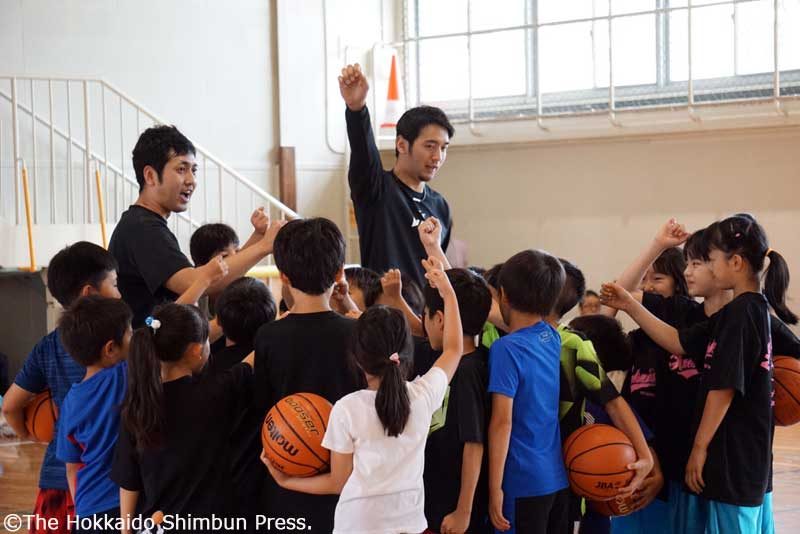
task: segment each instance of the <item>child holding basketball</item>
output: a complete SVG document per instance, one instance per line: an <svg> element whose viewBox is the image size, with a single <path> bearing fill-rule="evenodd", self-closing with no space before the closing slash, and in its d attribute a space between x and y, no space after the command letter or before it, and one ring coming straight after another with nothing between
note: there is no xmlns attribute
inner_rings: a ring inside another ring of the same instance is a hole
<svg viewBox="0 0 800 534"><path fill-rule="evenodd" d="M261 326L255 338L254 402L256 411L264 415L281 399L288 395L303 392L314 393L334 403L346 395L363 387L363 379L350 364L348 355L350 342L356 322L333 311L330 304L335 285L344 278L345 241L338 228L332 221L321 218L289 221L278 233L274 243L274 257L283 284L291 294L293 305L289 314L280 320ZM269 517L305 518L312 532L328 534L332 531L337 498L332 495L311 495L283 489L267 478L263 488L261 513Z"/></svg>
<svg viewBox="0 0 800 534"><path fill-rule="evenodd" d="M427 526L424 511L424 490L423 483L424 447L433 412L440 407L449 382L456 370L463 353L463 336L458 304L454 291L439 261L423 260L428 282L438 290L444 303L443 353L427 373L412 382L406 381L413 353L410 331L400 310L379 306L368 309L358 320L353 339L353 355L367 382L367 388L345 396L334 405L322 444L331 450L331 473L308 478L288 477L272 467L266 457L262 458L276 481L287 489L317 494L341 494L336 510L333 533L365 532L394 533L422 532Z"/></svg>
<svg viewBox="0 0 800 534"><path fill-rule="evenodd" d="M158 510L168 515L203 517L230 515L231 479L227 460L231 433L240 405L240 398L252 385L253 354L215 377L197 377L209 357L208 323L196 307L171 303L157 307L144 326L135 331L131 341L128 362L128 390L122 406L120 435L117 443L111 477L120 487L120 511L123 521L132 518L137 511L147 518ZM196 532L203 530L188 527L170 530Z"/></svg>
<svg viewBox="0 0 800 534"><path fill-rule="evenodd" d="M691 328L678 331L657 319L614 283L604 285L603 297L606 304L627 311L654 340L674 354L695 354L703 352L700 393L691 453L687 463L684 481L689 489L707 499L701 509L706 532L756 532L772 528L765 494L768 490L771 468L772 415L771 402L771 347L768 305L772 306L779 318L792 324L798 319L785 305L785 293L788 286L788 269L782 256L769 248L763 228L750 215L737 215L712 224L704 233L709 249L710 266L718 287L733 290L733 300L706 322ZM762 295L759 277L767 257L771 261L766 271L764 291Z"/></svg>
<svg viewBox="0 0 800 534"><path fill-rule="evenodd" d="M33 349L3 399L2 411L7 421L21 439L29 438L24 419L25 406L40 392L50 388L53 401L59 409L72 384L80 382L85 373L85 368L71 357L63 347L57 329L43 338ZM77 242L56 254L50 262L47 272L47 283L49 291L62 307L67 308L81 296L97 294L110 298L120 299L120 294L117 288L116 261L105 249L89 242ZM57 437L46 448L39 479L39 488L33 514L41 518L56 519L60 529L37 530L36 525L44 522L35 523L31 533L48 532L57 534L69 532L67 517L73 514L73 501L68 488L65 466L56 456ZM58 436L58 419L55 423L55 432Z"/></svg>
<svg viewBox="0 0 800 534"><path fill-rule="evenodd" d="M127 371L126 362L131 334L132 311L122 300L105 298L101 296L87 296L78 300L60 318L58 327L63 345L72 357L87 369L81 382L72 385L63 402L60 410L57 442L57 458L66 463L68 484L75 503L76 514L80 518L110 518L114 520L119 517L119 488L110 478L114 450L119 430L119 407L126 393ZM103 530L79 529L83 532L106 532Z"/></svg>

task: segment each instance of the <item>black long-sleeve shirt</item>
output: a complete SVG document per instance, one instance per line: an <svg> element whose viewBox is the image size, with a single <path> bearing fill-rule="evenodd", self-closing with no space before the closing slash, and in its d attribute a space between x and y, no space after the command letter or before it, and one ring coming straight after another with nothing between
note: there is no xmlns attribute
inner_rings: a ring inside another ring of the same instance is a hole
<svg viewBox="0 0 800 534"><path fill-rule="evenodd" d="M427 256L418 234L418 224L428 217L435 216L442 224L442 247L445 251L449 243L452 224L449 206L443 196L426 185L423 193L418 193L402 183L392 171L383 169L372 130L369 113L366 107L358 112L346 111L347 131L351 149L351 156L348 177L359 232L361 260L362 265L381 273L394 267L411 276L424 288L424 270L420 261Z"/></svg>

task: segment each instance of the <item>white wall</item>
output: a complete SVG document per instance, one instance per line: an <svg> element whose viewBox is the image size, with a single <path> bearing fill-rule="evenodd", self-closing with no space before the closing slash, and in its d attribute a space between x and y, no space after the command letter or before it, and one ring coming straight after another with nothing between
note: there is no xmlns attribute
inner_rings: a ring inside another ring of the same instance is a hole
<svg viewBox="0 0 800 534"><path fill-rule="evenodd" d="M96 77L106 79L156 114L178 126L184 133L260 185L266 186L276 159L278 130L274 2L262 0L199 1L195 0L139 0L132 2L116 0L4 0L0 4L0 70L3 74Z"/></svg>

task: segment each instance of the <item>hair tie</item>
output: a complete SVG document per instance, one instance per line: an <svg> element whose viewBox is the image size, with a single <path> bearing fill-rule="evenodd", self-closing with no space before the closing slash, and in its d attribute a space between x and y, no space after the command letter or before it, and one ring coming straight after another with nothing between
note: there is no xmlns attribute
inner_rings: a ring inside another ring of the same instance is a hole
<svg viewBox="0 0 800 534"><path fill-rule="evenodd" d="M145 325L152 329L153 333L157 333L156 332L161 326L161 322L151 316L148 316L145 320Z"/></svg>
<svg viewBox="0 0 800 534"><path fill-rule="evenodd" d="M389 359L394 365L399 366L400 362L400 358L398 353L396 352L389 357Z"/></svg>

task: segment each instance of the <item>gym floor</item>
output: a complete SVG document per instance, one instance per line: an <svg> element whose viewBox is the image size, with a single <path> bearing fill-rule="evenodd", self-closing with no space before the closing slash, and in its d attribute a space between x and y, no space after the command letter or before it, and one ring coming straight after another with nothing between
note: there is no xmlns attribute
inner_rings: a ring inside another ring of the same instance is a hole
<svg viewBox="0 0 800 534"><path fill-rule="evenodd" d="M39 468L45 447L41 444L0 439L0 521L9 513L23 514L29 512L35 499ZM774 447L774 512L777 534L786 534L797 531L800 525L800 424L787 428L777 428ZM8 533L3 528L0 522L0 533Z"/></svg>

